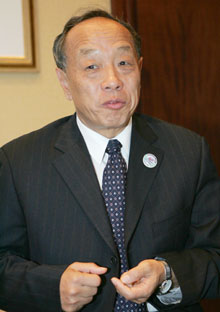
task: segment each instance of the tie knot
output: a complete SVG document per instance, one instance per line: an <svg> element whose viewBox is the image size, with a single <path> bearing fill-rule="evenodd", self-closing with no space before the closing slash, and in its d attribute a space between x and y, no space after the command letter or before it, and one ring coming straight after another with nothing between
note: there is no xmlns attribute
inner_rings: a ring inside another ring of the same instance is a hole
<svg viewBox="0 0 220 312"><path fill-rule="evenodd" d="M115 140L109 140L108 144L106 148L106 153L111 154L115 153L119 153L121 149L122 145L118 140L114 139Z"/></svg>

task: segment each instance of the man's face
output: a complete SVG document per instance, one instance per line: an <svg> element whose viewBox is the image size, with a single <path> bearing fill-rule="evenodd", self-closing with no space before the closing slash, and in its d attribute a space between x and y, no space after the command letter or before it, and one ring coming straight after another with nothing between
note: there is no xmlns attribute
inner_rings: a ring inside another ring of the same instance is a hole
<svg viewBox="0 0 220 312"><path fill-rule="evenodd" d="M67 35L65 43L66 67L66 73L57 68L58 77L63 88L67 98L74 101L75 107L79 118L84 124L93 130L109 138L113 137L122 131L129 121L139 101L140 87L140 73L142 60L137 57L132 37L128 30L117 22L104 18L97 17L82 22L71 29Z"/></svg>

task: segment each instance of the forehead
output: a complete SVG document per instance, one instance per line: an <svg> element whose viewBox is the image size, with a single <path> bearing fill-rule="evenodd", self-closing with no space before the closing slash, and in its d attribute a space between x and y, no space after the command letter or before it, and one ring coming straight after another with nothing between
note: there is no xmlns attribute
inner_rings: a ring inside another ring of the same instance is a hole
<svg viewBox="0 0 220 312"><path fill-rule="evenodd" d="M96 17L84 21L78 24L70 30L66 37L65 42L65 50L68 54L68 50L77 52L84 47L89 49L89 47L98 49L107 45L116 46L125 45L130 46L132 51L135 51L134 44L132 36L128 30L124 26L117 22L113 20L106 18L100 17Z"/></svg>

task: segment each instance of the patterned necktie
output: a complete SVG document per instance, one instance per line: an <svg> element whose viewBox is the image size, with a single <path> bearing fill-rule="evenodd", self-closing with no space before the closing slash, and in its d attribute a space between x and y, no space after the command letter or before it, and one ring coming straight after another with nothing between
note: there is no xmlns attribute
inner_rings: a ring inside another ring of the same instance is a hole
<svg viewBox="0 0 220 312"><path fill-rule="evenodd" d="M124 223L125 201L126 180L127 174L127 168L126 163L121 154L121 150L122 144L117 140L109 140L106 151L109 155L107 163L103 173L103 195L105 202L108 214L111 222L114 239L118 249L120 257L120 274L122 274L128 270L128 266L126 253L124 241ZM113 311L128 312L141 312L146 311L145 304L139 305L130 301L128 301L117 293L115 306Z"/></svg>

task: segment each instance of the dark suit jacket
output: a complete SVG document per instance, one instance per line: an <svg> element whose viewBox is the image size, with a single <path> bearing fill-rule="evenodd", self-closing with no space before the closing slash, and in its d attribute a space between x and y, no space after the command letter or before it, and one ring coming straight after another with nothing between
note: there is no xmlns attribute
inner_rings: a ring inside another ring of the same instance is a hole
<svg viewBox="0 0 220 312"><path fill-rule="evenodd" d="M119 275L119 258L113 239L110 224L96 175L84 141L76 124L75 115L57 121L39 130L15 140L0 149L0 308L16 312L60 311L59 282L61 275L68 265L76 261L94 262L109 269L93 302L83 308L83 311L111 312L113 308L115 297L115 290L110 281L110 277ZM129 267L135 267L141 260L158 256L164 257L174 270L182 290L183 299L180 305L176 305L174 311L201 311L197 303L202 297L219 297L220 247L220 182L209 155L208 149L203 139L190 131L149 117L134 115L133 122L131 148L128 173L127 197L125 220L125 236ZM143 155L151 153L157 157L158 163L156 167L151 169L143 165ZM173 306L163 306L153 295L152 300L160 311L174 308Z"/></svg>

